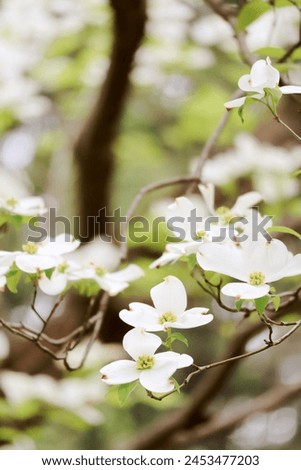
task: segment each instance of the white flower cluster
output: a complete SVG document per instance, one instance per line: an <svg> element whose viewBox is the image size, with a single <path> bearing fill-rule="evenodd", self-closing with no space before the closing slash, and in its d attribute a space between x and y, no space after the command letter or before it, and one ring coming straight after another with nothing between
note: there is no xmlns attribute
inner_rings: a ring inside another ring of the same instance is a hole
<svg viewBox="0 0 301 470"><path fill-rule="evenodd" d="M247 133L240 133L234 139L233 147L215 154L213 157L205 162L202 173L202 181L206 183L211 182L218 186L230 183L236 179L244 177L251 178L253 188L262 195L265 202L274 202L293 197L299 193L299 184L296 178L290 178L290 184L286 184L291 173L299 169L301 165L301 153L299 145L291 146L287 148L276 146L259 140ZM194 175L194 170L197 158L191 166L191 174Z"/></svg>
<svg viewBox="0 0 301 470"><path fill-rule="evenodd" d="M93 259L85 259L83 263L76 257L72 257L73 252L80 246L80 242L76 240L69 234L63 233L52 239L47 239L39 243L30 241L22 245L22 250L16 251L0 251L0 289L3 290L11 276L15 276L18 271L29 275L34 283L47 295L59 295L71 286L81 289L81 282L93 282L97 289L101 289L108 292L110 296L115 296L129 286L129 283L143 276L142 268L132 264L123 269L113 272L111 260L104 257L102 265L98 265ZM33 217L43 214L46 210L43 199L39 197L31 197L17 200L0 201L0 211L5 214L9 214L14 216Z"/></svg>
<svg viewBox="0 0 301 470"><path fill-rule="evenodd" d="M118 360L107 365L100 370L102 380L110 385L125 384L138 380L145 389L157 393L168 393L175 388L174 382L171 378L177 369L190 366L193 362L193 358L186 354L180 354L173 351L168 351L156 353L157 349L162 345L162 340L156 335L149 332L168 331L172 328L181 329L188 329L204 325L212 321L213 315L208 313L208 308L194 308L187 310L187 297L185 287L179 279L173 276L167 276L164 281L151 289L150 294L155 307L142 303L137 302L129 304L129 310L122 310L119 317L126 323L134 327L123 337L123 347L133 360Z"/></svg>
<svg viewBox="0 0 301 470"><path fill-rule="evenodd" d="M192 212L196 208L188 198L184 197L177 198L175 202L168 207L166 218L167 224L173 216L178 220L183 220L183 228L186 234L184 240L166 245L165 251L160 258L151 264L152 268L164 265L192 255L200 267L205 271L210 271L228 276L243 282L229 282L221 288L221 292L228 296L247 300L261 298L270 293L270 283L292 276L301 275L301 254L294 255L290 252L282 241L254 232L252 214L254 214L252 207L259 203L262 199L260 194L256 192L250 192L240 196L232 208L222 207L215 209L214 204L214 185L199 185L199 189L207 206L208 212L201 223L196 226L195 236L191 237L189 229L189 218ZM208 213L218 216L218 222L212 225L206 224ZM225 228L223 240L218 240L214 238L221 228ZM263 221L263 217L257 212L257 222ZM231 220L235 220L234 229L230 232ZM247 235L243 241L239 241L242 234ZM265 228L271 227L270 220ZM239 222L243 216L243 223Z"/></svg>

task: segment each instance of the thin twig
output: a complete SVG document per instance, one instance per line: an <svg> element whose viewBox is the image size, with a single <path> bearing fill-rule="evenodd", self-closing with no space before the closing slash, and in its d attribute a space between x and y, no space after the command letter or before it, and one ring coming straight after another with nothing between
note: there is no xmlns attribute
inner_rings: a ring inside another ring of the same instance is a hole
<svg viewBox="0 0 301 470"><path fill-rule="evenodd" d="M187 385L190 381L192 377L201 372L217 367L224 365L230 362L236 361L247 358L260 353L272 347L276 346L280 344L292 335L301 325L301 320L299 320L290 331L277 340L272 340L272 332L269 333L269 341L266 342L266 345L253 351L248 352L229 358L209 364L202 366L194 365L194 367L198 369L189 374L180 386L182 388ZM156 396L151 393L150 397L158 401L161 401L165 398L176 392L175 389L167 393L160 396Z"/></svg>

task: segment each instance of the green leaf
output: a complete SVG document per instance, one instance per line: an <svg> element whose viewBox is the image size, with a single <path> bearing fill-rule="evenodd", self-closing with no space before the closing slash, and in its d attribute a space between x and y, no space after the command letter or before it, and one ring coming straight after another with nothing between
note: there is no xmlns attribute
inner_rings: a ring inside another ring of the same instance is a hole
<svg viewBox="0 0 301 470"><path fill-rule="evenodd" d="M96 281L92 279L83 279L72 283L70 286L78 290L79 293L84 296L91 297L95 295L99 292L100 288Z"/></svg>
<svg viewBox="0 0 301 470"><path fill-rule="evenodd" d="M276 114L276 109L279 102L282 96L282 94L279 88L269 89L271 88L265 88L264 90L267 97L270 97L272 102L272 108Z"/></svg>
<svg viewBox="0 0 301 470"><path fill-rule="evenodd" d="M280 296L273 296L272 299L273 304L275 311L278 311L280 304L281 300Z"/></svg>
<svg viewBox="0 0 301 470"><path fill-rule="evenodd" d="M47 278L50 279L51 279L53 273L55 269L56 268L50 268L44 271L44 272Z"/></svg>
<svg viewBox="0 0 301 470"><path fill-rule="evenodd" d="M244 114L244 109L245 105L242 105L242 106L238 108L238 115L240 118L243 125L244 123L244 117L243 112Z"/></svg>
<svg viewBox="0 0 301 470"><path fill-rule="evenodd" d="M273 1L274 5L278 8L286 7L290 6L291 8L293 5L293 4L301 6L301 0L293 0L295 1L289 0L275 0Z"/></svg>
<svg viewBox="0 0 301 470"><path fill-rule="evenodd" d="M265 296L254 300L254 303L257 311L261 314L263 314L267 305L268 304L270 300L270 296Z"/></svg>
<svg viewBox="0 0 301 470"><path fill-rule="evenodd" d="M170 343L171 345L174 341L178 341L184 343L186 346L187 348L189 345L189 343L187 339L183 334L179 332L174 332L176 333L172 333L168 338L171 343Z"/></svg>
<svg viewBox="0 0 301 470"><path fill-rule="evenodd" d="M300 47L298 48L292 53L291 58L294 61L300 60L301 58L301 49Z"/></svg>
<svg viewBox="0 0 301 470"><path fill-rule="evenodd" d="M118 398L120 406L124 406L130 395L134 390L139 382L136 381L125 384L122 384L118 386L117 390Z"/></svg>
<svg viewBox="0 0 301 470"><path fill-rule="evenodd" d="M286 52L284 48L268 46L269 47L264 47L260 48L255 51L256 54L264 56L265 58L268 57L275 59L280 59Z"/></svg>
<svg viewBox="0 0 301 470"><path fill-rule="evenodd" d="M205 273L205 277L210 284L216 287L220 285L221 281L221 276L217 273L209 271L206 271Z"/></svg>
<svg viewBox="0 0 301 470"><path fill-rule="evenodd" d="M292 178L298 177L301 176L301 169L295 171L289 176Z"/></svg>
<svg viewBox="0 0 301 470"><path fill-rule="evenodd" d="M252 0L243 6L239 13L237 21L236 27L238 31L242 31L261 16L268 11L272 9L271 5L261 0Z"/></svg>
<svg viewBox="0 0 301 470"><path fill-rule="evenodd" d="M299 233L292 229L288 227L282 226L272 226L267 229L267 232L270 233L276 232L280 233L284 233L295 236L297 238L300 240L301 240L301 236Z"/></svg>
<svg viewBox="0 0 301 470"><path fill-rule="evenodd" d="M195 255L191 255L187 257L187 266L190 271L192 271L196 265L197 264Z"/></svg>
<svg viewBox="0 0 301 470"><path fill-rule="evenodd" d="M16 269L13 269L6 274L7 286L10 292L15 293L17 293L17 287L22 275L22 273L20 270Z"/></svg>
<svg viewBox="0 0 301 470"><path fill-rule="evenodd" d="M239 299L241 300L237 300L235 303L235 306L237 310L237 311L241 311L240 310L244 301L244 299Z"/></svg>

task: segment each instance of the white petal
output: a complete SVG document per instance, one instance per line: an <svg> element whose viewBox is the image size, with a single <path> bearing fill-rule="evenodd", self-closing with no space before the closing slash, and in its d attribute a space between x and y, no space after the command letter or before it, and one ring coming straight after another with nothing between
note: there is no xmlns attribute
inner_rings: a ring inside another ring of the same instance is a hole
<svg viewBox="0 0 301 470"><path fill-rule="evenodd" d="M215 214L215 188L213 184L209 183L205 185L200 184L198 187L202 195L210 214L213 215Z"/></svg>
<svg viewBox="0 0 301 470"><path fill-rule="evenodd" d="M273 88L277 86L279 82L280 78L280 74L278 70L271 65L269 60L257 60L253 65L250 72L252 85L255 87L262 86L268 88Z"/></svg>
<svg viewBox="0 0 301 470"><path fill-rule="evenodd" d="M193 364L193 358L189 355L185 354L181 354L171 351L166 351L168 352L159 353L155 355L156 364L163 364L167 362L168 361L175 361L177 364L177 369L181 368L188 367Z"/></svg>
<svg viewBox="0 0 301 470"><path fill-rule="evenodd" d="M247 96L243 97L229 101L224 103L224 107L225 106L227 110L229 110L233 108L238 108L242 106L244 104L247 97L245 97Z"/></svg>
<svg viewBox="0 0 301 470"><path fill-rule="evenodd" d="M275 239L269 242L264 239L259 239L261 240L242 243L243 253L242 258L242 262L248 272L248 277L245 281L249 281L249 275L253 272L262 272L265 276L265 282L271 282L277 279L278 274L287 264L289 260L289 253L284 243L279 240Z"/></svg>
<svg viewBox="0 0 301 470"><path fill-rule="evenodd" d="M151 392L158 393L166 393L171 391L174 389L174 385L170 378L177 369L177 362L163 362L158 365L150 369L142 371L139 378L141 385Z"/></svg>
<svg viewBox="0 0 301 470"><path fill-rule="evenodd" d="M111 279L106 276L108 275L103 275L105 276L93 276L93 277L100 287L102 289L109 293L110 296L115 296L127 288L130 285L126 282L116 281Z"/></svg>
<svg viewBox="0 0 301 470"><path fill-rule="evenodd" d="M5 266L0 266L0 276L2 276L8 272L9 271L9 267Z"/></svg>
<svg viewBox="0 0 301 470"><path fill-rule="evenodd" d="M285 94L300 94L301 92L301 86L287 85L288 86L283 86L279 87L282 93Z"/></svg>
<svg viewBox="0 0 301 470"><path fill-rule="evenodd" d="M13 263L14 263L15 259L18 254L22 254L24 252L17 251L13 252L5 251L0 251L0 266L4 268L10 268Z"/></svg>
<svg viewBox="0 0 301 470"><path fill-rule="evenodd" d="M134 264L130 264L130 265L123 269L115 272L106 274L106 278L115 282L127 282L127 283L138 279L144 276L144 271L138 266Z"/></svg>
<svg viewBox="0 0 301 470"><path fill-rule="evenodd" d="M268 294L269 290L269 286L265 284L257 286L255 286L245 283L229 283L224 286L221 291L225 295L239 299L241 298L244 299L256 299L264 296Z"/></svg>
<svg viewBox="0 0 301 470"><path fill-rule="evenodd" d="M81 243L77 240L73 239L72 235L63 233L58 236L52 241L50 240L41 245L38 250L38 254L49 255L60 255L72 252L78 248Z"/></svg>
<svg viewBox="0 0 301 470"><path fill-rule="evenodd" d="M276 280L281 279L283 278L292 276L301 275L301 254L298 254L289 259L286 265L282 270L278 272L277 277L272 280Z"/></svg>
<svg viewBox="0 0 301 470"><path fill-rule="evenodd" d="M144 275L143 270L139 267L133 264L132 264L122 270L118 271L114 273L108 273L101 276L97 276L95 272L93 277L102 289L108 292L112 296L116 295L125 289L129 286L129 282L137 279Z"/></svg>
<svg viewBox="0 0 301 470"><path fill-rule="evenodd" d="M18 268L22 271L28 273L36 273L37 271L41 271L55 267L62 261L61 258L56 257L52 256L43 256L31 254L22 254L17 256L15 261Z"/></svg>
<svg viewBox="0 0 301 470"><path fill-rule="evenodd" d="M177 261L178 259L182 257L182 253L178 253L164 252L159 258L154 261L149 265L150 269L158 268L167 264L170 263Z"/></svg>
<svg viewBox="0 0 301 470"><path fill-rule="evenodd" d="M144 328L147 331L163 331L164 327L159 324L159 316L156 310L152 307L148 305L141 303L130 303L130 310L123 309L119 314L119 317L126 323L134 327Z"/></svg>
<svg viewBox="0 0 301 470"><path fill-rule="evenodd" d="M168 228L174 232L181 240L191 240L191 224L187 219L192 216L192 210L196 209L194 205L188 198L184 197L177 197L175 202L168 206L167 210L166 219L167 224ZM177 227L183 231L183 236L179 236L179 232L172 230L173 226Z"/></svg>
<svg viewBox="0 0 301 470"><path fill-rule="evenodd" d="M238 85L241 90L245 91L250 92L254 91L254 86L252 86L251 81L251 76L250 74L246 74L246 75L241 76L238 82Z"/></svg>
<svg viewBox="0 0 301 470"><path fill-rule="evenodd" d="M66 274L62 273L55 273L55 271L52 275L51 279L48 279L46 275L44 273L41 277L38 282L39 288L46 294L51 296L53 295L57 295L63 292L67 285L67 278Z"/></svg>
<svg viewBox="0 0 301 470"><path fill-rule="evenodd" d="M207 324L213 320L213 314L206 314L209 310L205 308L193 308L188 310L174 323L166 323L166 326L179 329L187 329L202 326Z"/></svg>
<svg viewBox="0 0 301 470"><path fill-rule="evenodd" d="M252 191L244 194L238 197L235 204L234 205L231 210L235 215L241 216L245 216L248 209L260 203L263 199L263 197L258 192L254 191Z"/></svg>
<svg viewBox="0 0 301 470"><path fill-rule="evenodd" d="M153 334L147 332L140 328L134 328L125 335L123 339L123 347L133 359L137 360L139 356L146 355L153 356L155 352L159 347L162 343L162 340L157 336Z"/></svg>
<svg viewBox="0 0 301 470"><path fill-rule="evenodd" d="M136 362L129 360L118 360L120 361L115 361L103 367L100 371L101 375L101 379L106 383L110 385L130 383L138 379L140 374L136 367Z"/></svg>
<svg viewBox="0 0 301 470"><path fill-rule="evenodd" d="M37 214L38 215L39 215L44 213L48 211L46 210L44 200L40 197L27 197L18 201L18 207L20 210L19 214L20 212L24 215L28 214L29 215Z"/></svg>
<svg viewBox="0 0 301 470"><path fill-rule="evenodd" d="M199 252L197 255L197 260L199 264L203 269L231 276L237 279L248 281L248 272L243 265L242 260L242 251L241 247L237 247L233 244L220 244L216 243L207 243L200 246Z"/></svg>
<svg viewBox="0 0 301 470"><path fill-rule="evenodd" d="M150 294L154 304L159 313L173 312L176 315L180 315L185 311L187 304L187 297L185 288L182 282L177 278L173 276L167 276L163 282L157 285L151 289Z"/></svg>

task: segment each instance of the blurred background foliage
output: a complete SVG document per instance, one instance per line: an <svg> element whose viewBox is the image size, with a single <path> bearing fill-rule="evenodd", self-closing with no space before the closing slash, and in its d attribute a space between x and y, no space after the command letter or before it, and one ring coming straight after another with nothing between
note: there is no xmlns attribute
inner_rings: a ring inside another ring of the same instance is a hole
<svg viewBox="0 0 301 470"><path fill-rule="evenodd" d="M107 0L2 0L0 6L0 57L2 66L0 72L0 197L23 196L29 194L43 195L48 205L57 208L60 215L77 215L78 184L73 157L73 144L91 110L108 70L112 40L112 12ZM223 104L235 91L238 77L248 70L239 57L236 43L229 25L215 14L201 1L149 0L146 32L131 74L131 87L114 147L117 158L114 166L109 204L111 209L119 207L125 212L137 191L146 184L175 175L192 174L196 159L224 111ZM0 330L0 359L3 365L0 375L0 441L4 449L109 449L120 445L136 435L164 411L181 407L187 400L186 393L172 396L162 402L151 401L138 387L122 407L116 390L109 391L100 381L98 371L103 364L122 356L121 346L107 339L106 344L96 343L84 367L75 373L65 372L59 363L55 365L56 373L46 365L32 376L32 363L36 356L23 358L15 348L12 359L7 335ZM301 147L269 117L261 106L249 106L243 126L235 111L221 135L214 153L204 167L202 179L218 184L218 201L227 206L242 192L252 189L262 192L265 200L261 208L262 213L276 214L277 225L288 225L299 231L301 206L299 178L290 178L290 174L301 166ZM170 272L179 277L187 286L190 306L203 304L215 310L215 321L201 330L189 333L190 350L196 363L203 364L216 360L235 331L240 316L227 314L211 303L190 278L183 262L151 272L147 266L162 252L165 230L161 226L159 243L132 244L133 259L146 271L146 276L134 284L116 299L116 310L126 307L130 301L149 301L149 289ZM281 347L242 362L208 412L241 403L266 390L274 383L294 383L300 380L300 351L297 335ZM191 446L211 449L250 448L278 448L301 449L300 400L274 411L253 415L235 430ZM277 58L298 39L298 18L293 7L286 2L280 13L270 8L248 26L247 46L260 57ZM30 321L29 295L25 285L17 297L5 293L1 298L1 308L9 320L24 318ZM181 189L166 189L149 196L141 205L140 212L149 216L164 215L164 209L171 198L181 194ZM300 47L283 68L288 80L301 85ZM13 228L1 239L1 249L16 249L25 234ZM289 112L291 101L285 97L282 112L288 115L297 129L301 129L299 113ZM299 250L296 241L287 238L292 250ZM49 300L41 298L41 308L47 308ZM80 352L74 350L75 362ZM185 345L180 345L179 350L185 352ZM283 288L293 284L285 282Z"/></svg>

